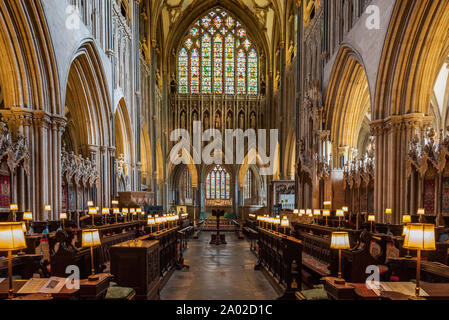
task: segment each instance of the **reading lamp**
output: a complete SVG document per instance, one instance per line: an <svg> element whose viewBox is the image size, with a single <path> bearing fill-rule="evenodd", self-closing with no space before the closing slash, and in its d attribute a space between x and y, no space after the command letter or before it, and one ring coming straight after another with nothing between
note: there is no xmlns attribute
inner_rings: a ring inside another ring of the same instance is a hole
<svg viewBox="0 0 449 320"><path fill-rule="evenodd" d="M87 204L88 207L93 207L94 205L93 201L88 201Z"/></svg>
<svg viewBox="0 0 449 320"><path fill-rule="evenodd" d="M49 215L50 217L51 215L52 208L51 205L45 205L44 211L45 210Z"/></svg>
<svg viewBox="0 0 449 320"><path fill-rule="evenodd" d="M147 222L148 224L151 228L151 233L153 233L153 227L155 224L155 219L150 215L148 216L148 220Z"/></svg>
<svg viewBox="0 0 449 320"><path fill-rule="evenodd" d="M119 208L115 208L114 207L113 212L115 216L115 222L118 223L118 214L120 213L120 209Z"/></svg>
<svg viewBox="0 0 449 320"><path fill-rule="evenodd" d="M59 217L62 222L62 227L64 230L64 225L65 221L67 218L67 213L61 213L60 212Z"/></svg>
<svg viewBox="0 0 449 320"><path fill-rule="evenodd" d="M391 217L389 219L388 217L389 224L391 221L392 209L390 208L386 208L385 210L385 214L389 216Z"/></svg>
<svg viewBox="0 0 449 320"><path fill-rule="evenodd" d="M285 216L284 216L281 221L280 223L282 228L283 226L284 230L284 233L287 234L287 231L286 230L289 226L289 221L287 217Z"/></svg>
<svg viewBox="0 0 449 320"><path fill-rule="evenodd" d="M337 218L338 216L339 222L339 229L341 226L341 218L344 217L344 211L343 209L341 210L337 210L336 213Z"/></svg>
<svg viewBox="0 0 449 320"><path fill-rule="evenodd" d="M419 215L419 221L422 222L422 218L423 219L422 217L425 215L425 210L424 208L420 208L417 210L417 214Z"/></svg>
<svg viewBox="0 0 449 320"><path fill-rule="evenodd" d="M299 210L298 209L294 209L293 212L294 215L298 215L299 214Z"/></svg>
<svg viewBox="0 0 449 320"><path fill-rule="evenodd" d="M88 212L90 216L91 214L92 218L92 223L93 227L95 225L94 220L94 216L97 215L97 209L93 207L90 207Z"/></svg>
<svg viewBox="0 0 449 320"><path fill-rule="evenodd" d="M129 212L128 208L123 208L122 211L122 213L124 217L125 223L128 219L127 218Z"/></svg>
<svg viewBox="0 0 449 320"><path fill-rule="evenodd" d="M300 217L304 216L306 214L306 210L304 209L300 209L299 214Z"/></svg>
<svg viewBox="0 0 449 320"><path fill-rule="evenodd" d="M99 231L96 229L87 229L82 231L82 247L86 248L87 247L91 248L90 249L91 257L91 265L92 273L88 278L89 281L95 281L99 279L98 275L95 275L95 268L94 264L93 247L101 245L100 237L99 235Z"/></svg>
<svg viewBox="0 0 449 320"><path fill-rule="evenodd" d="M134 208L131 208L129 212L131 217L132 222L134 219L135 214L136 216L136 212Z"/></svg>
<svg viewBox="0 0 449 320"><path fill-rule="evenodd" d="M25 212L23 215L23 220L27 221L26 222L27 230L29 229L29 224L32 219L33 221L33 216L32 212Z"/></svg>
<svg viewBox="0 0 449 320"><path fill-rule="evenodd" d="M341 251L346 249L350 249L349 240L349 236L347 232L334 232L332 233L331 244L331 249L337 249L339 253L339 265L338 278L333 283L341 285L345 284L345 280L342 278L342 274Z"/></svg>
<svg viewBox="0 0 449 320"><path fill-rule="evenodd" d="M371 229L371 234L373 231L373 222L375 222L375 215L369 215L368 218L369 223L370 221Z"/></svg>
<svg viewBox="0 0 449 320"><path fill-rule="evenodd" d="M113 206L118 206L119 205L119 201L117 200L112 200L111 203Z"/></svg>
<svg viewBox="0 0 449 320"><path fill-rule="evenodd" d="M316 219L321 215L321 210L319 209L315 209L313 212L314 217L314 222L316 223L319 221L315 220Z"/></svg>
<svg viewBox="0 0 449 320"><path fill-rule="evenodd" d="M102 211L102 215L106 216L105 217L105 223L108 224L108 217L107 217L110 213L110 209L108 208L103 208Z"/></svg>
<svg viewBox="0 0 449 320"><path fill-rule="evenodd" d="M409 299L416 300L421 300L420 293L420 277L421 255L421 251L432 251L436 250L435 239L435 226L430 224L409 224L407 230L403 246L405 248L413 250L417 250L417 260L416 279L415 296Z"/></svg>
<svg viewBox="0 0 449 320"><path fill-rule="evenodd" d="M273 219L273 221L276 227L276 232L278 232L278 229L281 221L280 216L275 216L277 217Z"/></svg>
<svg viewBox="0 0 449 320"><path fill-rule="evenodd" d="M0 223L0 251L8 251L8 273L9 285L8 298L10 299L14 298L13 282L12 261L12 251L21 250L26 249L26 245L25 238L23 230L22 222L14 223L9 222L7 223Z"/></svg>
<svg viewBox="0 0 449 320"><path fill-rule="evenodd" d="M330 210L323 210L323 216L325 217L326 225L327 227L328 225L328 218L330 215Z"/></svg>
<svg viewBox="0 0 449 320"><path fill-rule="evenodd" d="M12 214L13 218L13 221L16 221L16 217L15 212L18 211L18 205L16 204L10 204L10 210Z"/></svg>

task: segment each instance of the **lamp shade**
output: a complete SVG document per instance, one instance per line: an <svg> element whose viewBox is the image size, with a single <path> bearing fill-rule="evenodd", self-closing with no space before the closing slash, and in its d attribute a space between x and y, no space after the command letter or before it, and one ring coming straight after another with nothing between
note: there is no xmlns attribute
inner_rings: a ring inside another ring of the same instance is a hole
<svg viewBox="0 0 449 320"><path fill-rule="evenodd" d="M385 211L386 214L392 214L392 209L390 208L386 208Z"/></svg>
<svg viewBox="0 0 449 320"><path fill-rule="evenodd" d="M155 225L155 219L150 216L148 218L147 224L148 222L148 225Z"/></svg>
<svg viewBox="0 0 449 320"><path fill-rule="evenodd" d="M82 247L92 247L101 245L101 243L98 229L87 229L82 231Z"/></svg>
<svg viewBox="0 0 449 320"><path fill-rule="evenodd" d="M322 204L325 206L331 206L332 202L330 201L326 201Z"/></svg>
<svg viewBox="0 0 449 320"><path fill-rule="evenodd" d="M287 217L285 215L282 219L280 224L282 225L280 226L286 228L289 227L289 221Z"/></svg>
<svg viewBox="0 0 449 320"><path fill-rule="evenodd" d="M108 208L103 208L102 211L103 216L104 215L108 215L110 213L110 209Z"/></svg>
<svg viewBox="0 0 449 320"><path fill-rule="evenodd" d="M307 209L306 212L306 214L311 215L312 214L312 210L311 209Z"/></svg>
<svg viewBox="0 0 449 320"><path fill-rule="evenodd" d="M330 215L330 210L323 210L323 216L325 217L329 217Z"/></svg>
<svg viewBox="0 0 449 320"><path fill-rule="evenodd" d="M343 212L349 212L349 208L347 206L343 206L345 207L342 207Z"/></svg>
<svg viewBox="0 0 449 320"><path fill-rule="evenodd" d="M299 214L299 210L298 209L294 209L293 212L293 214L297 214L295 215Z"/></svg>
<svg viewBox="0 0 449 320"><path fill-rule="evenodd" d="M404 224L409 223L413 222L411 220L411 216L409 215L403 215L402 220Z"/></svg>
<svg viewBox="0 0 449 320"><path fill-rule="evenodd" d="M299 214L302 216L306 214L306 210L304 209L300 209Z"/></svg>
<svg viewBox="0 0 449 320"><path fill-rule="evenodd" d="M123 208L122 211L123 214L126 215L130 212L129 211L127 208Z"/></svg>
<svg viewBox="0 0 449 320"><path fill-rule="evenodd" d="M52 210L51 205L45 205L45 211L51 211Z"/></svg>
<svg viewBox="0 0 449 320"><path fill-rule="evenodd" d="M112 205L117 206L119 203L120 202L116 200L112 200L111 203Z"/></svg>
<svg viewBox="0 0 449 320"><path fill-rule="evenodd" d="M137 208L136 211L138 213L142 213L142 209L141 208Z"/></svg>
<svg viewBox="0 0 449 320"><path fill-rule="evenodd" d="M23 215L23 220L33 220L33 214L30 212L25 212Z"/></svg>
<svg viewBox="0 0 449 320"><path fill-rule="evenodd" d="M334 232L332 233L331 242L331 248L334 249L350 249L349 238L349 236L347 232Z"/></svg>
<svg viewBox="0 0 449 320"><path fill-rule="evenodd" d="M90 208L89 209L88 214L91 215L96 215L97 213L97 209L92 207Z"/></svg>
<svg viewBox="0 0 449 320"><path fill-rule="evenodd" d="M61 220L66 219L67 219L67 213L61 213L60 212L59 217Z"/></svg>
<svg viewBox="0 0 449 320"><path fill-rule="evenodd" d="M93 201L88 201L87 204L88 207L93 207L94 205Z"/></svg>
<svg viewBox="0 0 449 320"><path fill-rule="evenodd" d="M344 210L337 210L336 212L336 216L339 217L344 217Z"/></svg>
<svg viewBox="0 0 449 320"><path fill-rule="evenodd" d="M417 214L420 215L425 215L425 209L421 208L419 210L418 208Z"/></svg>
<svg viewBox="0 0 449 320"><path fill-rule="evenodd" d="M430 224L408 224L405 236L403 247L407 249L418 250L418 249L428 251L436 250L435 239L435 226Z"/></svg>
<svg viewBox="0 0 449 320"><path fill-rule="evenodd" d="M118 208L114 208L113 211L114 214L119 214L120 213L120 209Z"/></svg>
<svg viewBox="0 0 449 320"><path fill-rule="evenodd" d="M375 215L369 215L368 217L368 221L371 222L375 222Z"/></svg>
<svg viewBox="0 0 449 320"><path fill-rule="evenodd" d="M25 239L22 222L15 223L11 223L0 223L0 251L7 251L22 250L26 248L26 244Z"/></svg>
<svg viewBox="0 0 449 320"><path fill-rule="evenodd" d="M10 204L10 210L13 211L18 211L18 205L16 204Z"/></svg>
<svg viewBox="0 0 449 320"><path fill-rule="evenodd" d="M315 215L313 216L320 216L321 214L321 210L317 209L315 209L313 214Z"/></svg>

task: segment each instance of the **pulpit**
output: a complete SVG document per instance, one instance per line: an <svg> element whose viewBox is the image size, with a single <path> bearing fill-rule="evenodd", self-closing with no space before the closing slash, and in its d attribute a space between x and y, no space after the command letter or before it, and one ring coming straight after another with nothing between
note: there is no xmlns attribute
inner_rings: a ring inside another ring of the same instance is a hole
<svg viewBox="0 0 449 320"><path fill-rule="evenodd" d="M224 234L220 234L220 218L223 217L224 217L225 211L223 210L213 210L212 213L212 215L216 217L217 221L217 233L211 235L211 239L210 244L220 245L223 244L227 244Z"/></svg>

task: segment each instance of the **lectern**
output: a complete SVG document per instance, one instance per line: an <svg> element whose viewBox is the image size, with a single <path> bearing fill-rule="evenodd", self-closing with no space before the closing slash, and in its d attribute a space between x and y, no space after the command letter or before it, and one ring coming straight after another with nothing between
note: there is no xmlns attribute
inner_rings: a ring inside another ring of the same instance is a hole
<svg viewBox="0 0 449 320"><path fill-rule="evenodd" d="M220 218L224 216L225 212L222 210L212 210L212 215L216 217L217 221L217 234L212 234L210 244L220 245L223 244L227 244L226 239L225 241L225 236L224 234L220 234Z"/></svg>

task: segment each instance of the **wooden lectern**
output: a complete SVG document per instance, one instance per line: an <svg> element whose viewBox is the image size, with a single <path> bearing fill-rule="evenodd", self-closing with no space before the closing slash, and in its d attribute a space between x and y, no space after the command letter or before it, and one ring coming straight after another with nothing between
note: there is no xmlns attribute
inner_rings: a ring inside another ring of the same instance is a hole
<svg viewBox="0 0 449 320"><path fill-rule="evenodd" d="M223 244L227 244L226 239L225 241L225 236L224 234L220 234L220 218L224 216L225 213L224 210L212 210L212 215L216 217L217 221L217 234L212 234L210 244L220 245Z"/></svg>

